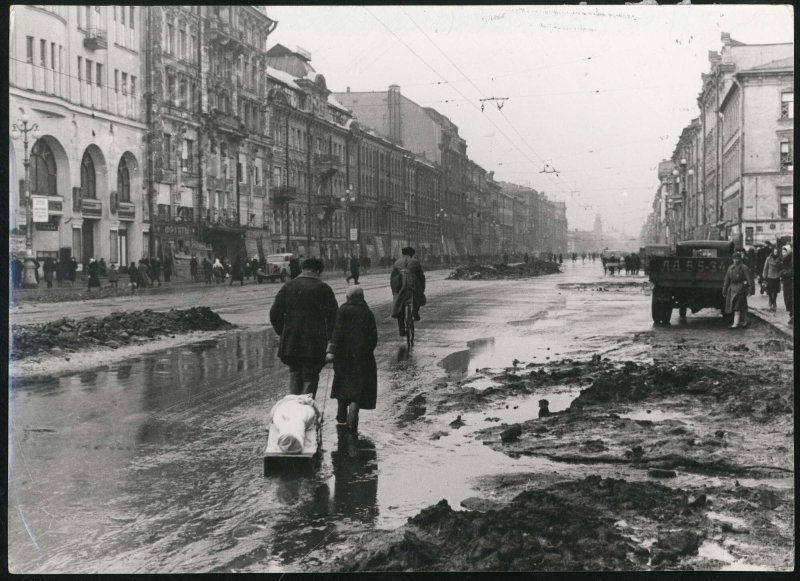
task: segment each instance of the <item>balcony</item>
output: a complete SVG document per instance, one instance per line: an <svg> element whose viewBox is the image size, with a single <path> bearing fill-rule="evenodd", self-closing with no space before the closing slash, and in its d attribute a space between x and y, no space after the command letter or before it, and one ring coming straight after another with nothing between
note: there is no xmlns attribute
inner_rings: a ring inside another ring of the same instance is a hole
<svg viewBox="0 0 800 581"><path fill-rule="evenodd" d="M284 185L276 188L274 196L274 203L279 204L285 204L290 202L294 200L297 196L297 192L296 187L292 186Z"/></svg>
<svg viewBox="0 0 800 581"><path fill-rule="evenodd" d="M237 212L220 209L207 209L205 215L205 226L208 230L220 232L239 233L245 230L245 226L239 224L239 218Z"/></svg>
<svg viewBox="0 0 800 581"><path fill-rule="evenodd" d="M341 167L341 162L338 155L330 154L321 154L317 153L314 157L315 166L318 172L325 178L329 178L338 172Z"/></svg>
<svg viewBox="0 0 800 581"><path fill-rule="evenodd" d="M119 220L131 221L135 220L135 204L129 201L119 201L117 211Z"/></svg>
<svg viewBox="0 0 800 581"><path fill-rule="evenodd" d="M208 126L227 134L241 138L246 138L248 134L246 127L239 117L229 113L225 113L220 110L215 108L209 114L205 115Z"/></svg>
<svg viewBox="0 0 800 581"><path fill-rule="evenodd" d="M86 49L90 50L107 49L107 34L105 29L98 27L90 27L85 31L85 36L83 40L83 44Z"/></svg>
<svg viewBox="0 0 800 581"><path fill-rule="evenodd" d="M236 55L241 54L245 49L244 36L242 32L236 29L227 21L219 17L211 17L208 21L208 40L221 48L232 52Z"/></svg>
<svg viewBox="0 0 800 581"><path fill-rule="evenodd" d="M99 200L90 198L83 198L80 202L80 210L84 217L99 218L102 216L102 204Z"/></svg>

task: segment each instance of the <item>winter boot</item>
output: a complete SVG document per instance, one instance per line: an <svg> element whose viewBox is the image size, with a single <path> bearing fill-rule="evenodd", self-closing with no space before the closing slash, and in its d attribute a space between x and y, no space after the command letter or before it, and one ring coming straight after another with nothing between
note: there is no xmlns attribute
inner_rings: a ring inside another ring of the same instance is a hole
<svg viewBox="0 0 800 581"><path fill-rule="evenodd" d="M347 422L348 430L355 435L358 431L359 413L359 408L357 403L353 402L354 403L350 403L347 409Z"/></svg>
<svg viewBox="0 0 800 581"><path fill-rule="evenodd" d="M729 327L733 329L739 328L740 325L741 313L737 311L737 312L734 313L734 317L733 324Z"/></svg>
<svg viewBox="0 0 800 581"><path fill-rule="evenodd" d="M303 383L301 377L301 372L297 371L298 372L290 372L289 379L289 393L293 395L298 395L302 393L303 387Z"/></svg>

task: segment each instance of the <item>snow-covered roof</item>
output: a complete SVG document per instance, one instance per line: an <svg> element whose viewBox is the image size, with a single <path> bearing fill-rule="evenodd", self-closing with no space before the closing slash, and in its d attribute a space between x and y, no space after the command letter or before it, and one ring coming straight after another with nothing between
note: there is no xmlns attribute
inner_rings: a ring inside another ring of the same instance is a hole
<svg viewBox="0 0 800 581"><path fill-rule="evenodd" d="M328 96L328 103L332 106L346 112L350 113L351 111L340 103L336 98L332 92Z"/></svg>
<svg viewBox="0 0 800 581"><path fill-rule="evenodd" d="M268 66L267 69L268 76L270 76L279 81L295 89L299 89L299 86L296 84L294 76L281 70Z"/></svg>

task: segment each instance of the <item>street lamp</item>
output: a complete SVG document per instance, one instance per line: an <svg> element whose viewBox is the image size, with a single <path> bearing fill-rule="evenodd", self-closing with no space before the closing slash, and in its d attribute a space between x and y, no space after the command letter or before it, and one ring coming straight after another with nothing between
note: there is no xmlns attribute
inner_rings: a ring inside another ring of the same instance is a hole
<svg viewBox="0 0 800 581"><path fill-rule="evenodd" d="M356 197L353 191L352 185L349 185L344 194L340 199L345 208L346 224L346 240L347 242L346 247L350 248L350 229L351 231L350 222L350 212L351 204L356 203ZM358 244L358 239L360 232L357 231L356 241ZM360 244L356 253L360 256Z"/></svg>
<svg viewBox="0 0 800 581"><path fill-rule="evenodd" d="M28 134L30 133L34 143L41 137L37 123L29 124L30 119L27 114L23 114L19 124L13 124L11 135L14 140L23 140L24 148L24 169L25 177L24 181L26 212L26 247L22 288L37 288L36 273L32 244L33 230L32 199L30 194L29 179L29 145Z"/></svg>

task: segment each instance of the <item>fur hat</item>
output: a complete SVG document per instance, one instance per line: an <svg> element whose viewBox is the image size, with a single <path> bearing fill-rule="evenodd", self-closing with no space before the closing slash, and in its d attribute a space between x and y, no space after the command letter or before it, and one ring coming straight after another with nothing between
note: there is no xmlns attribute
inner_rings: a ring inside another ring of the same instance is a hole
<svg viewBox="0 0 800 581"><path fill-rule="evenodd" d="M310 257L303 260L301 267L304 270L310 270L321 273L324 269L324 265L322 261L314 257Z"/></svg>
<svg viewBox="0 0 800 581"><path fill-rule="evenodd" d="M407 246L402 249L401 252L402 255L414 256L415 254L415 250L413 247Z"/></svg>

